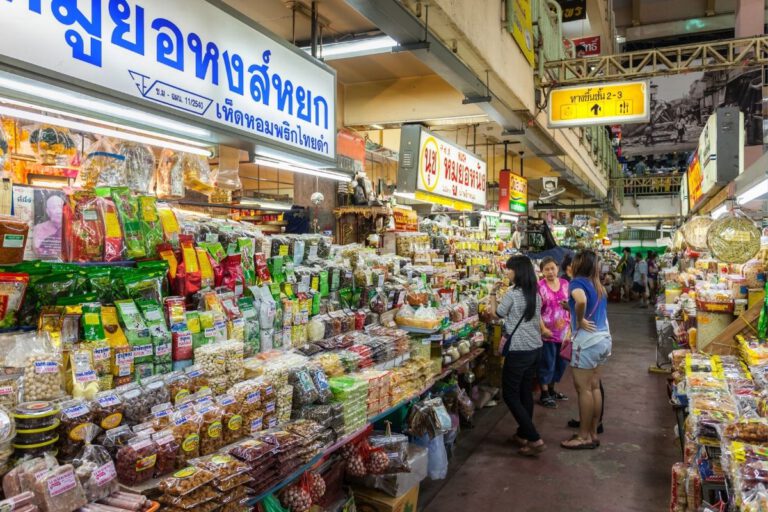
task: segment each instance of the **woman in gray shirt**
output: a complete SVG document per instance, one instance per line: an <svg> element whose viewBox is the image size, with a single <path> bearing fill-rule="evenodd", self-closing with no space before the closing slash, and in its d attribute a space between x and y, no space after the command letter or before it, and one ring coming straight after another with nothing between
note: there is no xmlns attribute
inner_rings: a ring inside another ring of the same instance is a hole
<svg viewBox="0 0 768 512"><path fill-rule="evenodd" d="M524 256L511 256L506 264L507 273L512 285L498 304L493 295L490 309L504 322L504 337L501 344L502 353L505 357L502 373L502 396L519 426L513 441L521 447L519 453L528 456L536 456L546 448L533 422L534 399L533 394L534 380L540 360L542 347L542 334L551 336L551 332L544 326L541 317L541 303L536 276L531 260Z"/></svg>

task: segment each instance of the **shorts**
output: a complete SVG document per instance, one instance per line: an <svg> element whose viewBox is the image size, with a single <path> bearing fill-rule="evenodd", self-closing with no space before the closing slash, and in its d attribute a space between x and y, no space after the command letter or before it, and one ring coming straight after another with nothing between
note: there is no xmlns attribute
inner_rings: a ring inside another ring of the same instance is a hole
<svg viewBox="0 0 768 512"><path fill-rule="evenodd" d="M591 370L596 368L606 363L611 354L612 342L610 335L607 335L597 343L585 348L573 347L571 366L575 368Z"/></svg>
<svg viewBox="0 0 768 512"><path fill-rule="evenodd" d="M632 287L632 292L637 293L646 293L646 287L642 284L638 282L633 282Z"/></svg>

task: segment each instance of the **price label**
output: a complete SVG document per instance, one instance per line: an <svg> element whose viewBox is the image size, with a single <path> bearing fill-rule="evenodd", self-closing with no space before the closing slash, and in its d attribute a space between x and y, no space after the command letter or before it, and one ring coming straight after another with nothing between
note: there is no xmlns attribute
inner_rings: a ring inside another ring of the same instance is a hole
<svg viewBox="0 0 768 512"><path fill-rule="evenodd" d="M59 364L55 361L35 361L34 364L34 372L40 374L58 373L59 369Z"/></svg>
<svg viewBox="0 0 768 512"><path fill-rule="evenodd" d="M75 488L76 484L76 478L74 472L70 470L63 474L47 479L48 494L52 497L58 496Z"/></svg>
<svg viewBox="0 0 768 512"><path fill-rule="evenodd" d="M110 355L110 347L101 347L93 349L93 361L100 361L104 360L109 359Z"/></svg>
<svg viewBox="0 0 768 512"><path fill-rule="evenodd" d="M116 470L113 462L110 461L97 468L93 473L93 477L96 482L98 486L103 486L108 483L112 481L116 478Z"/></svg>

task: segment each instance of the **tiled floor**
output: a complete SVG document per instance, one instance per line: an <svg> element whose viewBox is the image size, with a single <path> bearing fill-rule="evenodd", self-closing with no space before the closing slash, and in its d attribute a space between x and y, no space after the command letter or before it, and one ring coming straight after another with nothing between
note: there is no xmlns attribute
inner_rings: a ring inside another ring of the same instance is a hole
<svg viewBox="0 0 768 512"><path fill-rule="evenodd" d="M606 390L605 434L601 437L602 447L596 450L570 451L561 449L558 443L573 433L566 426L568 419L577 415L574 392L569 371L560 389L573 398L554 411L536 406L535 421L549 449L536 460L521 457L506 441L515 430L514 420L503 405L480 412L476 428L461 434L447 480L422 483L420 506L426 512L505 511L546 512L564 511L575 512L660 511L668 508L671 465L680 458L679 447L673 433L675 418L666 398L665 375L648 374L648 366L655 361L655 345L649 311L622 304L609 304L609 317L614 341L612 358L604 368L603 382Z"/></svg>

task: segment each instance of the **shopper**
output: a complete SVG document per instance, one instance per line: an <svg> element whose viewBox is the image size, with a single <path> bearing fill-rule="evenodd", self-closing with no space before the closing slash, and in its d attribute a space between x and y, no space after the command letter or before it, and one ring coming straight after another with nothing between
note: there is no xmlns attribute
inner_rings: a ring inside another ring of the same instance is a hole
<svg viewBox="0 0 768 512"><path fill-rule="evenodd" d="M633 282L635 264L635 260L632 256L630 248L625 247L620 261L618 267L621 273L621 285L624 295L623 300L628 303L631 299L631 295L630 295Z"/></svg>
<svg viewBox="0 0 768 512"><path fill-rule="evenodd" d="M542 321L552 336L542 336L543 342L541 362L539 369L539 382L541 386L540 405L549 408L557 408L556 400L567 400L567 396L555 390L555 384L560 382L567 366L567 361L560 356L560 349L569 329L570 316L567 303L568 297L568 281L558 276L558 267L556 261L550 257L546 257L541 261L540 268L544 278L539 281L538 288L542 303L541 312Z"/></svg>
<svg viewBox="0 0 768 512"><path fill-rule="evenodd" d="M564 257L560 267L561 271L560 272L560 277L565 280L569 282L572 278L572 264L573 256L569 251Z"/></svg>
<svg viewBox="0 0 768 512"><path fill-rule="evenodd" d="M647 256L648 285L650 301L651 305L655 304L656 298L658 291L658 277L659 267L657 257L655 251L648 251Z"/></svg>
<svg viewBox="0 0 768 512"><path fill-rule="evenodd" d="M573 353L571 363L574 381L578 396L580 430L569 439L562 442L561 446L568 449L593 449L600 446L597 429L600 422L602 406L602 394L600 390L599 368L606 362L611 353L612 342L607 319L607 297L599 279L599 262L596 253L590 250L584 250L575 257L573 266L574 278L570 284L569 308L571 312Z"/></svg>
<svg viewBox="0 0 768 512"><path fill-rule="evenodd" d="M646 261L642 259L642 254L638 252L636 255L636 259L633 274L633 279L632 292L640 297L640 307L647 307L648 291L648 266Z"/></svg>
<svg viewBox="0 0 768 512"><path fill-rule="evenodd" d="M491 310L504 322L504 337L500 349L505 358L502 371L502 396L519 426L513 441L521 447L519 453L528 456L536 456L546 448L533 422L534 401L533 392L534 378L540 362L542 347L542 334L548 336L553 335L541 322L541 299L539 295L535 272L531 260L525 256L517 255L509 258L506 264L508 279L513 284L498 304L493 294L491 301Z"/></svg>

